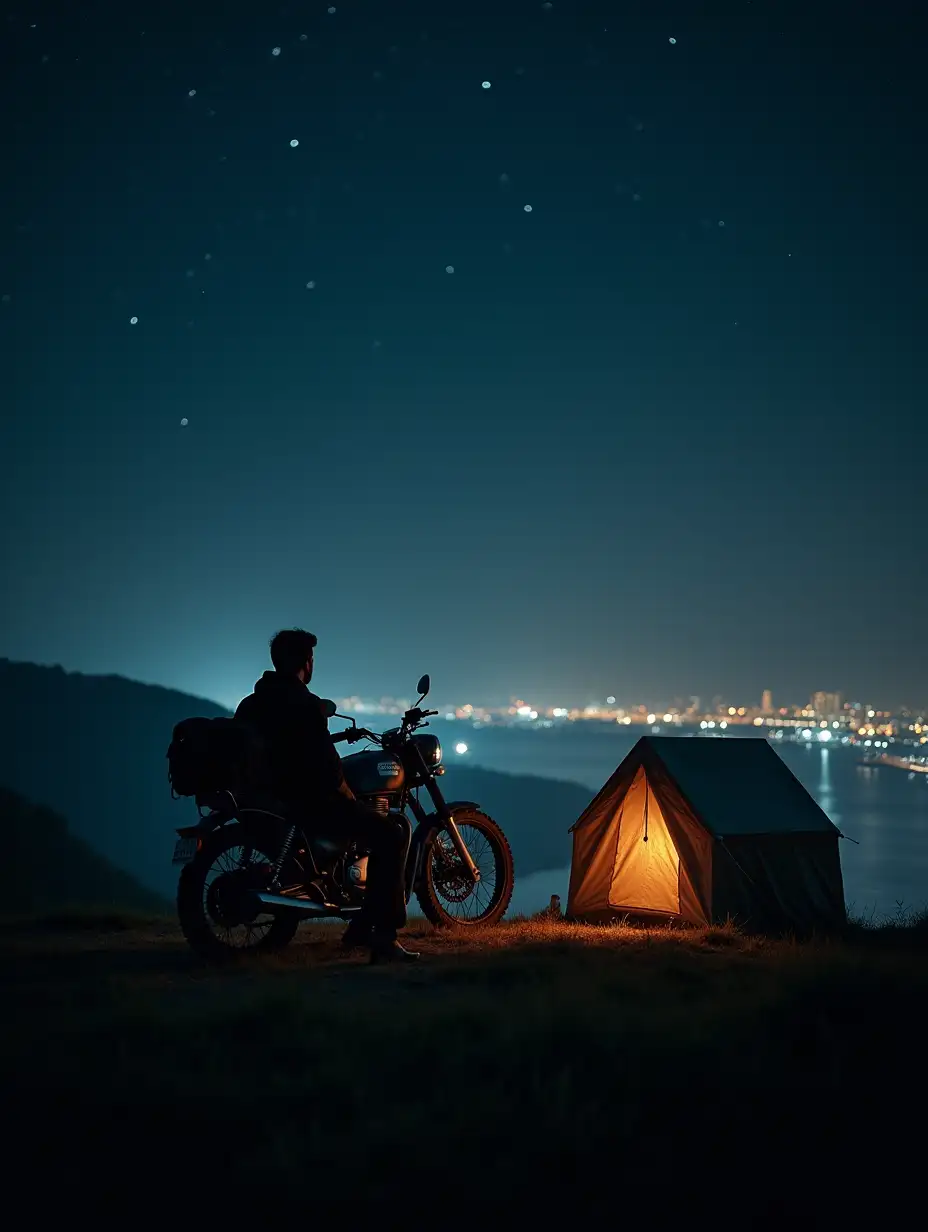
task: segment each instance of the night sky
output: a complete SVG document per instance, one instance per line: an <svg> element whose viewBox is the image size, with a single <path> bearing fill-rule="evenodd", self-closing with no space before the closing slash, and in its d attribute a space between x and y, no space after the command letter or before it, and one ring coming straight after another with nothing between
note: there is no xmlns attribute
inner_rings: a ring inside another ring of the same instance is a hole
<svg viewBox="0 0 928 1232"><path fill-rule="evenodd" d="M814 688L890 705L928 700L925 455L925 53L914 4L575 2L568 0L341 0L274 5L168 0L139 4L14 3L2 27L3 167L0 334L4 368L1 656L131 676L235 703L267 665L267 639L278 626L303 625L318 633L317 688L328 695L408 695L420 671L432 672L436 702L582 704L614 693L624 703L689 696L805 701Z"/></svg>

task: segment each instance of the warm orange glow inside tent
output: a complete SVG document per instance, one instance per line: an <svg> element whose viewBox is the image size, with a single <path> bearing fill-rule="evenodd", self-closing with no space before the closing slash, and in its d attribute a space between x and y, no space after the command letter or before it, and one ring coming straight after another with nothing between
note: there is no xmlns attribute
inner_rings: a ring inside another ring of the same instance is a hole
<svg viewBox="0 0 928 1232"><path fill-rule="evenodd" d="M611 907L645 910L680 914L679 872L680 858L669 832L658 802L648 782L645 770L640 767L616 817L617 837L608 901Z"/></svg>

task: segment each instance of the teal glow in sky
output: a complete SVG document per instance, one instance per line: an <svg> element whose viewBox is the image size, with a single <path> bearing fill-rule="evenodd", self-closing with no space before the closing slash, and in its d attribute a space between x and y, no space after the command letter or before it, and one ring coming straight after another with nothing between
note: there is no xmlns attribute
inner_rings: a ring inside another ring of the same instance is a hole
<svg viewBox="0 0 928 1232"><path fill-rule="evenodd" d="M704 13L682 3L618 11L613 4L375 3L271 11L236 2L210 12L169 0L138 17L124 4L56 4L6 22L1 80L11 121L2 227L0 333L14 413L2 419L4 525L0 654L157 681L229 701L247 691L266 663L266 640L277 626L303 624L318 633L320 687L339 696L401 694L427 669L442 697L492 703L517 693L544 704L700 694L800 696L820 687L895 703L928 698L924 629L924 276L921 46L891 6L721 4Z"/></svg>

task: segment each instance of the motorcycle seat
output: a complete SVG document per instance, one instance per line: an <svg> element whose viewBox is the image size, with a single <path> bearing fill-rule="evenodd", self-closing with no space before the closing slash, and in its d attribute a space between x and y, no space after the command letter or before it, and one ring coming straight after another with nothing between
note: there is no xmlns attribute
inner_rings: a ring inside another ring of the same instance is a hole
<svg viewBox="0 0 928 1232"><path fill-rule="evenodd" d="M314 843L319 842L326 848L339 845L339 839L332 839L327 832L325 806L310 809L292 805L273 793L263 790L252 790L246 795L240 796L235 803L235 814L263 814L288 823L296 823ZM230 797L230 793L222 793L227 801Z"/></svg>

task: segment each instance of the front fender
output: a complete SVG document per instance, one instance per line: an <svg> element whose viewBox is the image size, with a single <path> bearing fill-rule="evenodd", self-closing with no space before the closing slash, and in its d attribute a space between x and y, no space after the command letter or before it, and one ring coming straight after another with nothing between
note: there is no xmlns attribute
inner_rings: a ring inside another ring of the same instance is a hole
<svg viewBox="0 0 928 1232"><path fill-rule="evenodd" d="M456 809L470 808L480 810L480 806L478 802L463 800L456 800L458 801L449 802L447 806L452 815Z"/></svg>
<svg viewBox="0 0 928 1232"><path fill-rule="evenodd" d="M414 830L412 838L412 845L424 841L430 837L434 837L434 833L444 825L442 818L438 814L433 812L424 816ZM453 816L455 811L467 808L480 810L480 806L477 802L462 800L447 803L448 812Z"/></svg>

